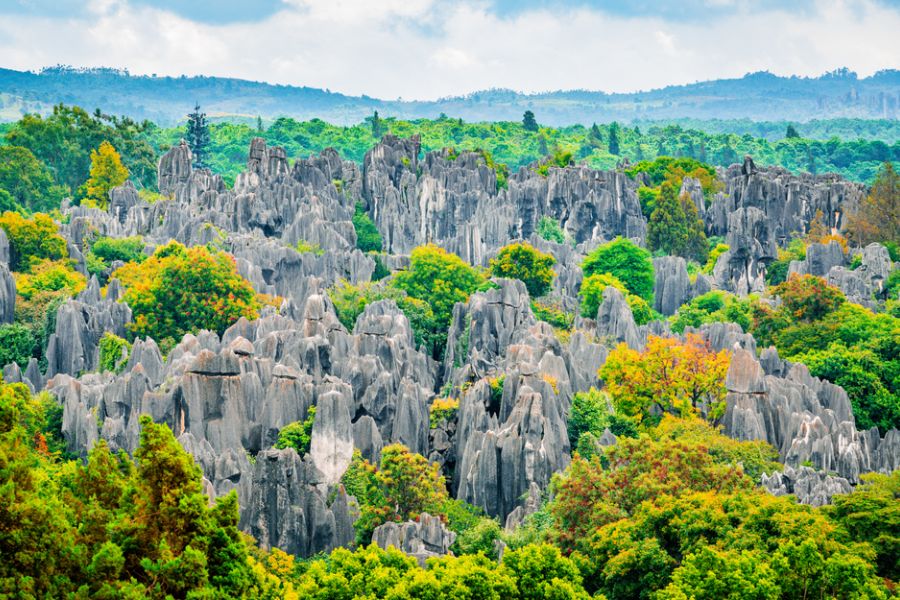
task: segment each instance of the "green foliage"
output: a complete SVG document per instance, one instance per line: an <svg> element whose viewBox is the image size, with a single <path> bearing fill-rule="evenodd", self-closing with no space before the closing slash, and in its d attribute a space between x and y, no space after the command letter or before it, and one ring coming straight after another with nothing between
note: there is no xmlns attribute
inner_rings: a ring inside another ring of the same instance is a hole
<svg viewBox="0 0 900 600"><path fill-rule="evenodd" d="M444 479L437 464L431 464L421 455L411 452L402 444L393 444L382 448L381 463L377 469L356 453L342 481L348 493L355 496L360 507L360 517L354 524L357 534L357 542L364 543L370 539L375 528L388 521L402 522L417 518L422 513L440 516L447 494Z"/></svg>
<svg viewBox="0 0 900 600"><path fill-rule="evenodd" d="M37 263L33 263L29 272L16 274L16 288L20 301L31 302L45 302L49 296L59 294L65 297L71 297L82 291L86 286L86 278L72 268L71 262L67 260L50 261L46 259Z"/></svg>
<svg viewBox="0 0 900 600"><path fill-rule="evenodd" d="M140 444L135 453L136 465L123 453L114 455L102 439L92 448L86 463L66 461L62 456L61 409L48 395L31 396L24 384L0 385L0 489L5 500L0 504L0 549L4 558L0 563L0 595L12 597L176 597L232 597L253 596L258 582L250 564L245 540L237 529L238 507L236 494L220 498L212 508L203 492L200 470L165 425L154 425L147 416L141 418Z"/></svg>
<svg viewBox="0 0 900 600"><path fill-rule="evenodd" d="M144 242L142 236L136 236L121 238L114 238L103 236L93 241L85 254L85 259L89 273L98 276L102 283L105 279L105 275L113 262L120 261L126 263L133 262L138 263L144 260Z"/></svg>
<svg viewBox="0 0 900 600"><path fill-rule="evenodd" d="M65 239L58 234L56 223L46 214L38 213L29 218L13 212L5 212L0 217L0 226L5 232L10 244L10 270L15 271L26 271L30 269L31 265L44 259L55 260L66 258L68 253Z"/></svg>
<svg viewBox="0 0 900 600"><path fill-rule="evenodd" d="M309 242L300 238L295 246L298 253L303 254L310 253L319 256L323 255L325 251L318 244Z"/></svg>
<svg viewBox="0 0 900 600"><path fill-rule="evenodd" d="M654 251L661 251L669 255L676 255L702 263L707 261L709 250L703 223L699 216L697 209L689 195L683 194L678 198L676 188L668 182L663 182L656 202L656 206L650 217L647 229L647 246Z"/></svg>
<svg viewBox="0 0 900 600"><path fill-rule="evenodd" d="M714 290L695 298L688 303L680 307L676 313L670 319L672 331L681 334L687 326L698 328L705 323L718 322L733 322L739 324L745 332L750 330L752 322L752 312L753 300L744 300L726 292Z"/></svg>
<svg viewBox="0 0 900 600"><path fill-rule="evenodd" d="M98 110L92 115L77 107L68 107L61 104L53 107L52 115L44 117L34 114L27 114L12 127L6 135L8 144L26 148L47 167L58 185L73 193L83 185L90 175L91 153L107 141L120 153L124 166L141 187L154 187L156 183L158 157L151 138L159 133L159 129L150 122L137 123L131 119L105 115Z"/></svg>
<svg viewBox="0 0 900 600"><path fill-rule="evenodd" d="M62 188L54 183L52 175L47 166L38 160L29 149L18 146L0 146L0 189L9 194L9 202L28 211L45 212L58 208L65 192Z"/></svg>
<svg viewBox="0 0 900 600"><path fill-rule="evenodd" d="M570 167L573 163L573 152L565 150L557 147L552 154L542 161L535 171L543 177L548 177L550 167L563 168Z"/></svg>
<svg viewBox="0 0 900 600"><path fill-rule="evenodd" d="M560 225L559 222L548 216L544 215L539 221L537 229L538 235L545 240L561 244L565 242L565 234Z"/></svg>
<svg viewBox="0 0 900 600"><path fill-rule="evenodd" d="M775 345L782 357L807 364L814 376L825 378L845 388L848 393L857 425L861 428L876 426L883 430L900 425L900 335L900 320L891 313L876 313L846 301L842 293L819 278L795 276L770 291L780 294L783 303L776 309L761 303L753 304L751 331L761 345Z"/></svg>
<svg viewBox="0 0 900 600"><path fill-rule="evenodd" d="M504 552L503 566L509 569L514 577L518 581L519 593L518 597L524 600L541 600L549 598L563 598L587 600L590 596L583 590L581 573L573 561L563 556L557 547L548 544L530 545Z"/></svg>
<svg viewBox="0 0 900 600"><path fill-rule="evenodd" d="M568 418L567 429L570 447L575 448L579 440L584 433L591 433L597 435L602 434L608 425L608 417L611 412L611 404L607 396L592 386L588 392L578 392L573 395Z"/></svg>
<svg viewBox="0 0 900 600"><path fill-rule="evenodd" d="M536 121L534 113L530 110L526 110L523 116L522 126L525 131L534 132L538 131L539 127Z"/></svg>
<svg viewBox="0 0 900 600"><path fill-rule="evenodd" d="M436 398L432 403L429 410L430 416L430 428L434 429L441 423L445 421L452 421L455 417L459 407L459 400L455 398L446 397L448 398Z"/></svg>
<svg viewBox="0 0 900 600"><path fill-rule="evenodd" d="M765 277L766 281L769 285L778 285L786 281L789 268L790 262L795 260L800 261L804 260L806 255L806 245L803 239L798 238L791 241L785 249L778 248L778 258L767 266Z"/></svg>
<svg viewBox="0 0 900 600"><path fill-rule="evenodd" d="M714 244L710 243L712 247L709 252L708 258L701 271L705 274L710 275L712 274L719 257L730 250L730 247L726 244L719 242Z"/></svg>
<svg viewBox="0 0 900 600"><path fill-rule="evenodd" d="M551 301L532 301L531 306L532 311L536 319L546 322L556 329L567 331L571 329L573 325L575 315L562 309L559 304Z"/></svg>
<svg viewBox="0 0 900 600"><path fill-rule="evenodd" d="M491 273L494 277L518 279L524 283L531 297L536 298L543 296L548 292L555 276L552 266L557 262L552 255L541 252L526 242L521 242L507 245L501 249L496 258L490 260Z"/></svg>
<svg viewBox="0 0 900 600"><path fill-rule="evenodd" d="M853 493L834 496L833 507L829 508L827 513L832 520L843 527L849 534L853 541L870 544L876 553L877 574L894 582L900 581L900 506L897 501L900 496L900 470L896 470L889 475L872 473L863 476L863 482Z"/></svg>
<svg viewBox="0 0 900 600"><path fill-rule="evenodd" d="M439 359L443 354L454 305L458 302L466 302L471 294L477 290L484 282L484 276L455 255L433 244L429 244L414 249L411 254L411 263L409 269L395 274L390 285L405 292L410 297L424 302L433 312L433 326L429 327L430 347L434 358Z"/></svg>
<svg viewBox="0 0 900 600"><path fill-rule="evenodd" d="M441 342L446 345L446 332L440 335L432 307L425 302L409 296L403 291L383 282L362 283L357 286L343 280L328 289L328 293L340 321L349 331L353 330L358 317L370 303L382 300L393 300L408 319L418 345L423 346L431 352L435 352L435 345Z"/></svg>
<svg viewBox="0 0 900 600"><path fill-rule="evenodd" d="M316 406L312 406L308 409L306 419L289 424L280 430L275 446L278 449L293 448L301 458L308 452L310 448L312 431L315 419L316 410Z"/></svg>
<svg viewBox="0 0 900 600"><path fill-rule="evenodd" d="M622 292L633 314L636 324L640 325L645 324L655 319L656 315L644 299L631 293L624 284L613 275L606 273L597 273L584 278L579 291L579 295L582 299L580 308L582 316L586 318L596 318L599 308L603 301L603 292L609 285Z"/></svg>
<svg viewBox="0 0 900 600"><path fill-rule="evenodd" d="M374 223L366 211L363 203L356 203L355 212L352 220L357 237L357 248L364 252L381 252L383 248L381 236Z"/></svg>
<svg viewBox="0 0 900 600"><path fill-rule="evenodd" d="M159 247L153 255L141 263L128 263L113 274L126 288L124 298L133 311L134 321L130 326L135 335L149 336L159 341L167 339L180 340L184 334L206 329L220 334L241 317L256 319L261 303L251 285L239 275L234 259L223 252L211 251L205 247L186 248L177 242Z"/></svg>
<svg viewBox="0 0 900 600"><path fill-rule="evenodd" d="M124 367L128 360L131 348L131 344L126 340L110 332L105 332L99 343L99 362L100 370L117 373Z"/></svg>
<svg viewBox="0 0 900 600"><path fill-rule="evenodd" d="M665 182L669 182L676 190L680 189L683 178L688 176L699 180L705 194L709 195L717 192L720 186L717 181L715 169L710 165L691 158L674 158L670 156L662 155L651 161L640 161L626 171L627 175L634 178L641 174L645 174L649 181L651 187L658 188Z"/></svg>
<svg viewBox="0 0 900 600"><path fill-rule="evenodd" d="M35 339L31 328L18 323L0 325L0 367L13 363L18 364L20 368L25 369L33 354L35 347Z"/></svg>
<svg viewBox="0 0 900 600"><path fill-rule="evenodd" d="M597 248L586 257L582 264L582 269L586 278L592 275L608 273L620 280L629 292L644 299L647 303L652 303L654 279L653 265L650 253L646 250L639 247L629 240L620 237Z"/></svg>
<svg viewBox="0 0 900 600"><path fill-rule="evenodd" d="M872 242L887 242L895 245L900 243L900 177L893 168L893 163L886 162L879 170L868 196L861 201L857 212L849 216L848 220L847 229L851 239L859 245L864 246Z"/></svg>

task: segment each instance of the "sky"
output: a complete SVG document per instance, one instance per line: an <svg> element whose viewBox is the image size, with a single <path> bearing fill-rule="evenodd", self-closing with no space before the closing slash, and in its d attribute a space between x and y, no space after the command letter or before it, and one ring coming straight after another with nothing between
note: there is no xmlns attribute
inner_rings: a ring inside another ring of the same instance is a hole
<svg viewBox="0 0 900 600"><path fill-rule="evenodd" d="M506 88L527 92L574 89L626 92L742 75L764 69L780 75L814 76L845 66L865 77L881 69L900 67L900 0L685 0L666 2L655 0L283 0L0 0L0 67L31 71L53 65L126 68L134 74L227 76L273 83L318 87L348 94L393 99L432 99L492 88Z"/></svg>

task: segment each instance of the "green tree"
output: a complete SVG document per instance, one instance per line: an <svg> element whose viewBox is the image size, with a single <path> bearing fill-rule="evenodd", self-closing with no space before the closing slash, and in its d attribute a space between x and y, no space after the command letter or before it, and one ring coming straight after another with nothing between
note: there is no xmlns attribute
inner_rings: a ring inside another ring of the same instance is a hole
<svg viewBox="0 0 900 600"><path fill-rule="evenodd" d="M0 146L0 190L4 190L9 194L12 201L26 210L36 212L40 211L44 212L54 209L58 209L64 193L64 188L55 184L49 169L34 156L31 151L26 148L18 146Z"/></svg>
<svg viewBox="0 0 900 600"><path fill-rule="evenodd" d="M97 150L91 152L91 162L90 175L84 186L84 194L83 199L89 201L105 211L108 205L110 191L123 183L128 179L129 173L121 161L119 154L111 144L104 141Z"/></svg>
<svg viewBox="0 0 900 600"><path fill-rule="evenodd" d="M611 155L618 156L620 153L620 143L619 139L620 129L618 122L613 121L609 126L608 139L608 150Z"/></svg>
<svg viewBox="0 0 900 600"><path fill-rule="evenodd" d="M654 282L654 274L653 265L650 253L627 239L619 237L614 240L595 249L583 261L582 268L585 278L595 274L611 274L623 283L629 292L651 303L652 299Z"/></svg>
<svg viewBox="0 0 900 600"><path fill-rule="evenodd" d="M785 135L785 139L793 139L800 138L800 135L796 129L793 124L788 124Z"/></svg>
<svg viewBox="0 0 900 600"><path fill-rule="evenodd" d="M541 252L526 242L521 242L507 245L501 249L496 258L490 260L491 273L494 277L519 279L524 283L531 297L535 298L543 296L549 291L555 274L552 268L556 261L552 255Z"/></svg>
<svg viewBox="0 0 900 600"><path fill-rule="evenodd" d="M534 114L531 110L526 110L523 115L523 119L522 123L525 131L534 132L538 131L539 127Z"/></svg>
<svg viewBox="0 0 900 600"><path fill-rule="evenodd" d="M196 104L193 112L188 114L188 118L186 130L186 140L192 154L193 160L193 167L196 169L209 167L209 160L210 132L205 113L201 112L199 104Z"/></svg>
<svg viewBox="0 0 900 600"><path fill-rule="evenodd" d="M673 184L667 181L661 185L659 194L655 200L655 207L650 217L647 229L647 241L649 249L694 260L702 264L706 262L709 251L709 245L706 237L703 223L699 216L696 206L688 194L682 194L679 198Z"/></svg>

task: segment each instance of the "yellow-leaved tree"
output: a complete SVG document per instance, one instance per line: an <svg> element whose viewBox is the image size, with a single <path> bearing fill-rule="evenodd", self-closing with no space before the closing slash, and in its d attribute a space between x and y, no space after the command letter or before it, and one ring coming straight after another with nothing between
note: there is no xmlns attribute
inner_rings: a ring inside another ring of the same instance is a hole
<svg viewBox="0 0 900 600"><path fill-rule="evenodd" d="M108 206L110 190L126 181L129 176L129 170L123 165L120 155L109 142L103 141L97 150L91 151L91 162L90 175L84 186L84 192L83 201L87 201L88 205L92 205L105 210Z"/></svg>

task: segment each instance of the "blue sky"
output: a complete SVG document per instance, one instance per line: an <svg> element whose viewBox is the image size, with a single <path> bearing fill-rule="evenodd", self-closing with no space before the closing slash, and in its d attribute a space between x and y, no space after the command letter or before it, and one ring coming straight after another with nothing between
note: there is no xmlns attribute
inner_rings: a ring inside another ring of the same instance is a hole
<svg viewBox="0 0 900 600"><path fill-rule="evenodd" d="M0 0L0 67L32 69L55 64L128 68L133 73L218 75L326 88L352 94L425 99L494 87L531 91L582 88L609 91L632 91L766 70L781 74L815 75L844 65L866 76L880 69L900 67L900 0L686 0L666 2L655 0L295 0Z"/></svg>

